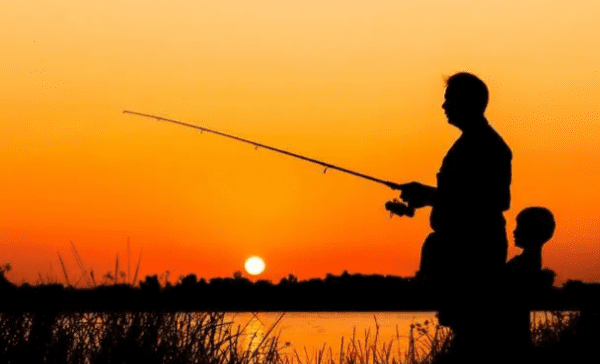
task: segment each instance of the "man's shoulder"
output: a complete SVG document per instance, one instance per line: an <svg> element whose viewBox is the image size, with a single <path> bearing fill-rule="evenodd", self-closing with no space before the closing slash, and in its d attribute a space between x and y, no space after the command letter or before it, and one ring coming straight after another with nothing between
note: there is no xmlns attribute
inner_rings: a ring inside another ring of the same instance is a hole
<svg viewBox="0 0 600 364"><path fill-rule="evenodd" d="M479 157L488 156L486 157L497 156L504 159L512 160L512 152L509 146L495 129L488 124L472 132L462 134L452 147L449 152L454 153L462 153L475 154Z"/></svg>
<svg viewBox="0 0 600 364"><path fill-rule="evenodd" d="M490 166L506 165L510 165L512 160L512 151L502 137L488 124L475 130L465 132L459 137L448 151L443 161L441 170L445 169L444 166L453 166L463 163L471 163L469 161L474 161L479 164L483 161L488 161Z"/></svg>
<svg viewBox="0 0 600 364"><path fill-rule="evenodd" d="M512 158L512 152L509 146L497 131L492 127L488 124L484 130L480 138L482 145L495 151L504 157L508 158Z"/></svg>

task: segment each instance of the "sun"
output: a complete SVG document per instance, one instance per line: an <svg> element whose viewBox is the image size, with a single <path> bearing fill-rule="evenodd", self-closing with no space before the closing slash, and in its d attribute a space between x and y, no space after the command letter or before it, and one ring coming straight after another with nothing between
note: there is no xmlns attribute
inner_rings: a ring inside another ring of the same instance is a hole
<svg viewBox="0 0 600 364"><path fill-rule="evenodd" d="M245 264L245 268L248 273L252 275L256 275L260 274L264 271L265 267L265 263L263 259L257 256L251 256L246 260Z"/></svg>

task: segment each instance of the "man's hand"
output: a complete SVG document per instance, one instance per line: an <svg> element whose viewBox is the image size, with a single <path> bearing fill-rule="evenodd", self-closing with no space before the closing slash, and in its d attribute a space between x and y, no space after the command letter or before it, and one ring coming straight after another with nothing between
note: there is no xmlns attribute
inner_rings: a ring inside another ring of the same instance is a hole
<svg viewBox="0 0 600 364"><path fill-rule="evenodd" d="M403 201L407 203L409 208L421 208L425 206L432 206L435 196L436 188L431 186L424 185L420 183L416 182L410 182L412 183L403 184L400 189L401 191L400 197Z"/></svg>

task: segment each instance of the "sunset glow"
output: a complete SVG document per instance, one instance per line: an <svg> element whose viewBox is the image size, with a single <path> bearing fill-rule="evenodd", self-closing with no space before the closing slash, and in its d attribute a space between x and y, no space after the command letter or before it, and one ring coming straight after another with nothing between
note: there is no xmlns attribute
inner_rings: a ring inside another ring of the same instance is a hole
<svg viewBox="0 0 600 364"><path fill-rule="evenodd" d="M511 148L514 156L511 209L506 213L510 258L519 252L512 240L515 216L526 206L545 206L555 213L557 232L544 249L544 265L557 271L557 284L570 279L600 281L600 68L600 3L593 1L388 1L195 1L161 2L132 1L128 2L13 1L3 7L0 34L2 81L0 92L0 169L0 264L10 261L13 269L6 277L16 283L42 278L65 282L57 251L64 259L65 269L74 276L81 273L70 242L74 244L86 268L101 274L114 270L116 253L124 263L130 238L132 272L142 248L139 277L169 271L171 279L192 273L207 278L232 275L249 255L260 255L270 266L261 277L277 282L291 273L302 279L351 272L412 276L418 268L421 244L429 231L429 209L418 210L414 218L390 218L383 204L399 195L385 186L317 166L220 137L150 119L124 114L122 110L135 110L223 131L399 183L415 181L433 185L444 154L460 134L443 116L444 77L463 70L479 75L490 88L490 104L485 115Z"/></svg>

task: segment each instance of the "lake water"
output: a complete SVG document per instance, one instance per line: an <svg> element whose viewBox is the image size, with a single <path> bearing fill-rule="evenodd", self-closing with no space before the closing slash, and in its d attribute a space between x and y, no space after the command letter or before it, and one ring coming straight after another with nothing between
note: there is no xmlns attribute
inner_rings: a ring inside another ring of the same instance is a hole
<svg viewBox="0 0 600 364"><path fill-rule="evenodd" d="M384 344L391 349L392 355L397 358L404 358L409 347L409 336L411 329L411 325L421 324L422 328L427 326L427 332L433 337L437 321L435 312L314 312L264 313L248 313L226 314L226 320L245 328L243 344L255 348L263 337L267 334L271 337L278 334L280 353L286 356L292 357L299 355L303 362L308 362L307 357L314 360L318 351L322 351L326 358L332 356L336 363L343 342L343 350L346 354L354 336L356 346L364 348L366 340L371 347L375 342L375 335L377 331L377 349L382 348ZM419 333L415 330L416 347L420 356L429 353L429 342L427 338L422 336L419 340ZM552 315L544 311L531 312L530 321L539 323L552 319ZM481 335L485 335L485 324ZM272 333L267 332L273 327ZM572 312L563 312L564 315Z"/></svg>
<svg viewBox="0 0 600 364"><path fill-rule="evenodd" d="M435 312L303 312L271 313L259 312L257 313L226 313L224 317L226 324L233 323L233 333L243 328L240 350L248 348L252 351L257 348L264 338L278 337L278 353L297 362L316 362L322 352L322 362L339 362L340 352L347 358L354 350L360 358L373 357L373 347L379 356L385 351L389 352L393 358L404 360L408 353L411 329L415 340L416 355L422 357L430 351L430 342L435 332L437 321ZM80 318L83 330L75 340L98 342L104 326L102 314L89 314ZM531 319L536 322L554 319L551 313L543 312L532 312ZM175 320L185 322L190 318L193 327L197 322L193 313L180 313L175 315ZM481 334L486 335L485 330L494 328L483 325ZM70 325L79 325L77 317ZM94 326L95 330L89 330L89 324ZM449 330L444 328L442 334L447 334Z"/></svg>
<svg viewBox="0 0 600 364"><path fill-rule="evenodd" d="M376 331L377 333L377 348L385 343L386 347L391 344L392 353L404 355L409 347L408 343L411 324L428 324L432 333L436 323L435 312L293 312L291 313L247 313L227 314L226 319L231 320L242 328L246 326L245 335L246 345L255 346L269 330L276 323L270 335L279 336L280 354L295 356L295 351L304 360L308 356L314 358L317 351L324 350L327 355L333 354L336 359L343 341L344 350L351 344L354 335L355 345L364 346L365 340L374 345ZM250 339L256 334L255 340Z"/></svg>

